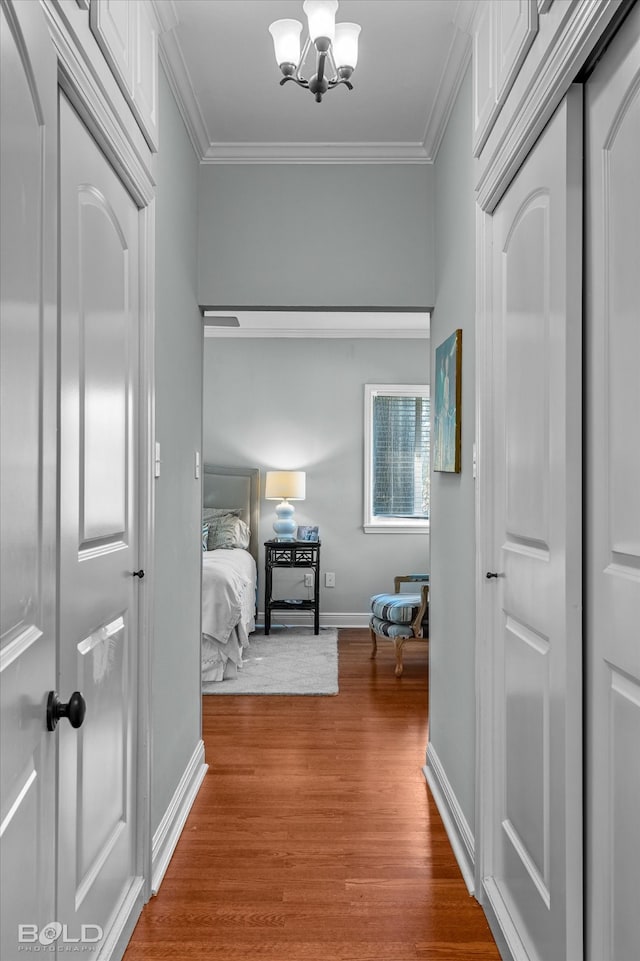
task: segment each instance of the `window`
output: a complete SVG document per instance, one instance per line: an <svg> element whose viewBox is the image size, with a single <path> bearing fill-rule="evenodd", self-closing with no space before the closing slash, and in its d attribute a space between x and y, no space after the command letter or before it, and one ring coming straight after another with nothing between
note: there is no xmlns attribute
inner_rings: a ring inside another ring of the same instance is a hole
<svg viewBox="0 0 640 961"><path fill-rule="evenodd" d="M429 530L429 461L430 449L429 426L429 387L425 385L365 385L365 509L364 532L415 533Z"/></svg>

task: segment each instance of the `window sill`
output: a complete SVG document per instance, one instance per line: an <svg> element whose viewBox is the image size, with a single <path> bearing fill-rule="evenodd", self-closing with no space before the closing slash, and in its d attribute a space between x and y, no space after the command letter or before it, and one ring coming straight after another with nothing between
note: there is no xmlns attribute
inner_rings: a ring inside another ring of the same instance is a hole
<svg viewBox="0 0 640 961"><path fill-rule="evenodd" d="M394 523L384 524L369 523L363 525L363 529L364 533L369 534L373 533L376 534L429 534L430 530L429 523L403 524Z"/></svg>

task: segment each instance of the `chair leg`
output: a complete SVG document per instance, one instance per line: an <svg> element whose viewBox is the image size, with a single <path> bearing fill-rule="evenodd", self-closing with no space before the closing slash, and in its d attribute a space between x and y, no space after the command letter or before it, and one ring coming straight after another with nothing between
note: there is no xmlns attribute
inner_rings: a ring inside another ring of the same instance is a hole
<svg viewBox="0 0 640 961"><path fill-rule="evenodd" d="M371 652L370 659L375 659L377 654L377 636L373 629L370 626L370 632L372 643L372 648Z"/></svg>
<svg viewBox="0 0 640 961"><path fill-rule="evenodd" d="M403 672L403 647L405 642L405 638L395 638L394 641L396 660L395 676L399 678Z"/></svg>

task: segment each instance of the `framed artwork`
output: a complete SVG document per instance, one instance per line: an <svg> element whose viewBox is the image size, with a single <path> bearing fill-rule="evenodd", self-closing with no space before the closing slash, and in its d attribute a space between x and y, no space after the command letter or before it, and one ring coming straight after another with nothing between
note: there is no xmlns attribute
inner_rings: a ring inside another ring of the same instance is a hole
<svg viewBox="0 0 640 961"><path fill-rule="evenodd" d="M461 364L462 330L458 329L435 350L435 396L432 447L433 453L433 469L437 471L458 473L461 469Z"/></svg>
<svg viewBox="0 0 640 961"><path fill-rule="evenodd" d="M319 539L319 530L317 526L298 526L296 538L298 541L313 542L317 542Z"/></svg>

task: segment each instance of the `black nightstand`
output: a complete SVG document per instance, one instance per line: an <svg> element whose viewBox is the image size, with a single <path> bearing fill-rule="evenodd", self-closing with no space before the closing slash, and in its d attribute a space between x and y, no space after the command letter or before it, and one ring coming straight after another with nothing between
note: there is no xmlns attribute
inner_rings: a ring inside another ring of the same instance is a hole
<svg viewBox="0 0 640 961"><path fill-rule="evenodd" d="M271 614L272 610L291 611L312 611L314 615L314 633L319 635L319 599L320 577L320 542L286 541L271 540L265 543L265 635L269 635L271 623ZM272 578L273 570L279 568L307 568L312 570L314 575L314 586L313 599L272 599Z"/></svg>

